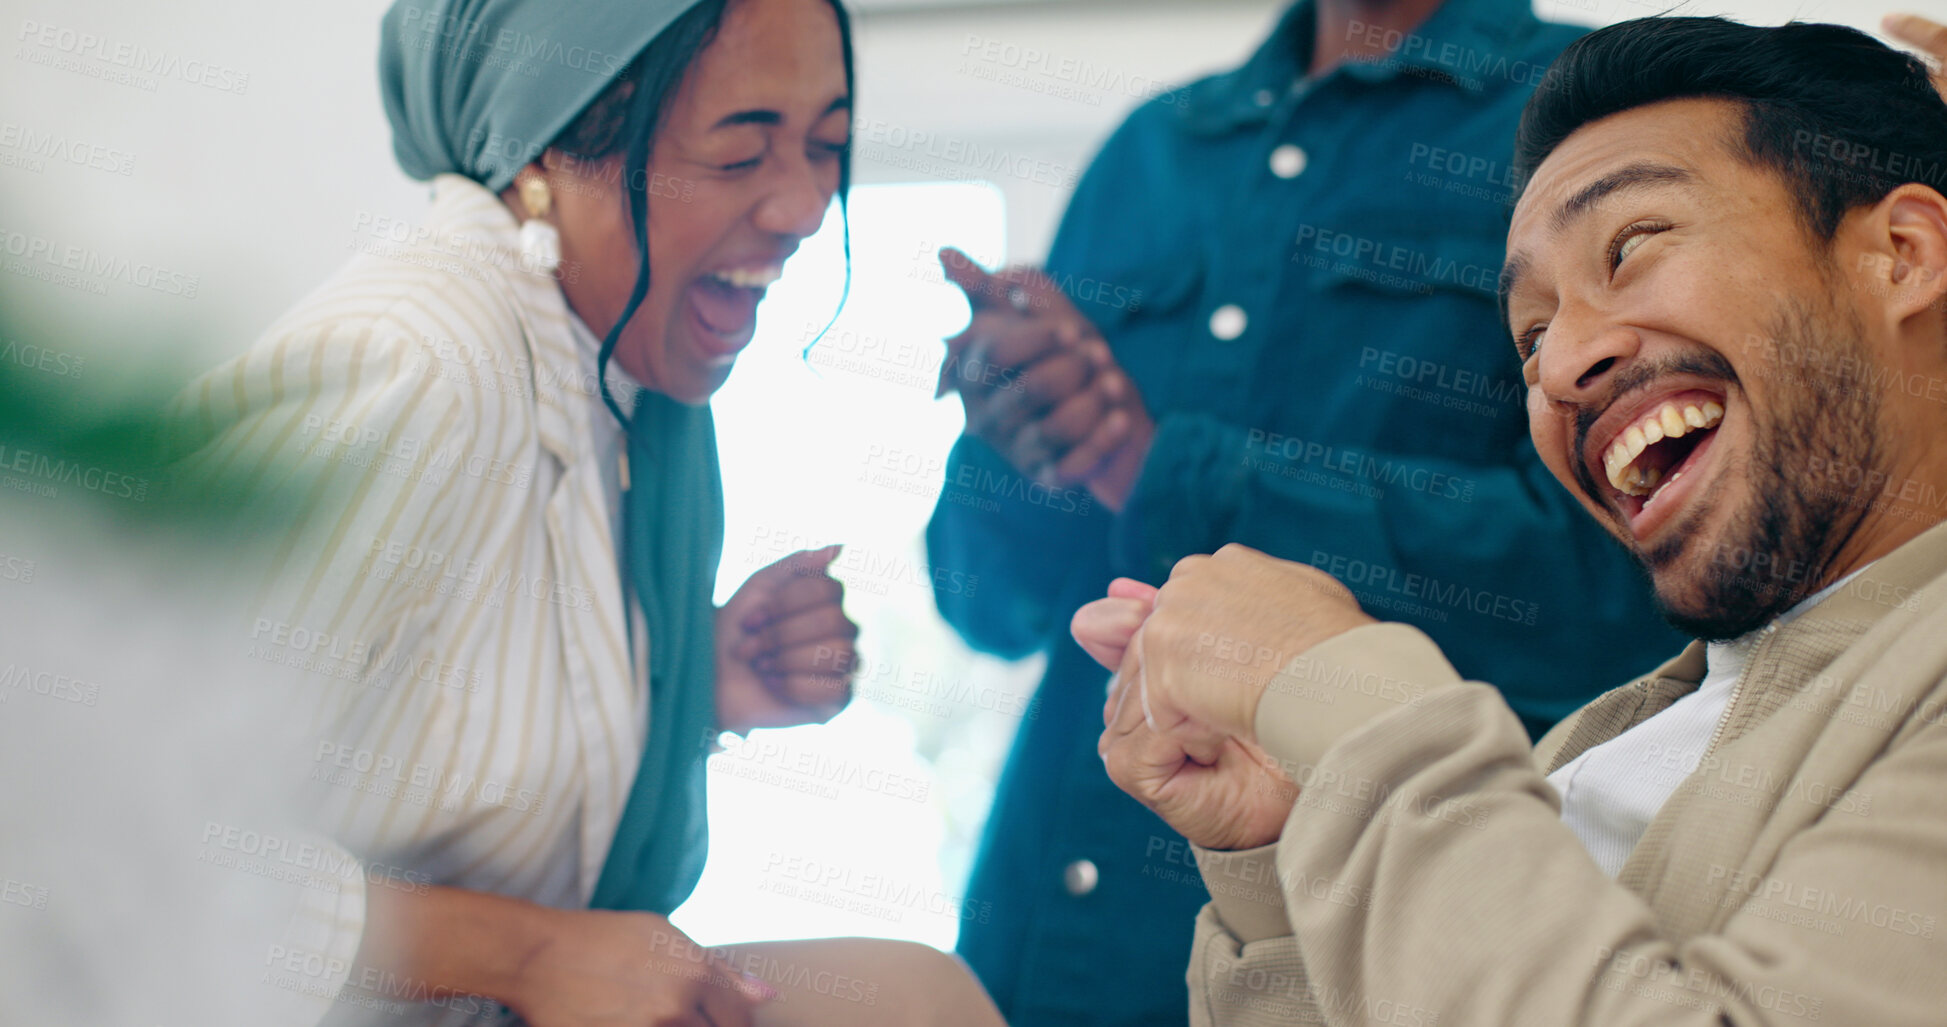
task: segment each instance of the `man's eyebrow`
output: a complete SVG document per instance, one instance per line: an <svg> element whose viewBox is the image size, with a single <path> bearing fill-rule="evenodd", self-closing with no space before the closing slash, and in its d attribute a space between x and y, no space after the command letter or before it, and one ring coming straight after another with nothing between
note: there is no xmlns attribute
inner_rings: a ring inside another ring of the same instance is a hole
<svg viewBox="0 0 1947 1027"><path fill-rule="evenodd" d="M1497 293L1499 314L1503 325L1508 325L1510 299L1514 287L1518 280L1528 272L1528 262L1526 257L1516 255L1508 257L1499 276Z"/></svg>
<svg viewBox="0 0 1947 1027"><path fill-rule="evenodd" d="M1585 186L1564 202L1551 219L1551 229L1558 233L1567 229L1574 221L1594 208L1604 199L1620 191L1667 183L1693 184L1697 177L1689 170L1673 165L1650 162L1639 162L1614 171Z"/></svg>
<svg viewBox="0 0 1947 1027"><path fill-rule="evenodd" d="M751 109L735 112L725 116L716 123L712 128L721 128L747 124L764 125L777 125L784 119L778 111L767 109ZM851 109L851 98L847 96L839 96L820 114L821 118L834 112Z"/></svg>

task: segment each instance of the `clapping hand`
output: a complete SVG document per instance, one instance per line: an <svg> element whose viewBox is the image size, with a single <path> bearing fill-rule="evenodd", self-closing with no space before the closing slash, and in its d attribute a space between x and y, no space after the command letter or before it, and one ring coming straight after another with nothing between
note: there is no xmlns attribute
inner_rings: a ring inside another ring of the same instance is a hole
<svg viewBox="0 0 1947 1027"><path fill-rule="evenodd" d="M948 248L939 253L947 278L964 290L974 313L967 329L948 340L937 393L957 392L963 400L969 432L992 446L1018 471L1048 486L1083 484L1112 510L1121 510L1133 485L1155 427L1132 381L1115 360L1104 338L1052 281L1035 269L1013 268L990 274L959 250Z"/></svg>
<svg viewBox="0 0 1947 1027"><path fill-rule="evenodd" d="M1937 90L1947 97L1947 26L1914 14L1890 14L1883 19L1882 27L1888 35L1915 47L1934 60L1933 81Z"/></svg>

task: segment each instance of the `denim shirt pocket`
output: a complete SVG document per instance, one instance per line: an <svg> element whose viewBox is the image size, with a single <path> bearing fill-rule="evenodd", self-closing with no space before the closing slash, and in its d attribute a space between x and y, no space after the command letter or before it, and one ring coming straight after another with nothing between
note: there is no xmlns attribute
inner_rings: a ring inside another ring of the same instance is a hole
<svg viewBox="0 0 1947 1027"><path fill-rule="evenodd" d="M1383 448L1474 461L1499 461L1498 448L1525 431L1525 391L1506 327L1500 322L1495 296L1504 250L1492 236L1439 226L1407 227L1374 220L1364 230L1328 240L1323 251L1300 252L1299 262L1308 268L1306 344L1300 352L1267 353L1257 371L1266 377L1334 382L1312 412L1314 430L1328 423Z"/></svg>
<svg viewBox="0 0 1947 1027"><path fill-rule="evenodd" d="M1118 361L1136 383L1153 415L1184 400L1204 396L1227 380L1241 378L1248 369L1244 364L1228 370L1210 364L1211 353L1198 344L1199 299L1203 292L1207 268L1199 253L1193 249L1147 255L1147 259L1126 261L1093 275L1058 276L1059 283L1109 342Z"/></svg>
<svg viewBox="0 0 1947 1027"><path fill-rule="evenodd" d="M1493 306L1505 250L1498 238L1434 227L1389 225L1379 220L1363 231L1337 233L1330 238L1301 239L1293 260L1311 271L1313 289L1326 292L1351 287L1397 297L1427 296L1445 290L1479 298Z"/></svg>
<svg viewBox="0 0 1947 1027"><path fill-rule="evenodd" d="M1114 333L1128 323L1143 318L1168 318L1194 297L1203 278L1203 263L1197 254L1181 252L1107 265L1100 274L1056 274L1058 284L1104 335L1113 338Z"/></svg>

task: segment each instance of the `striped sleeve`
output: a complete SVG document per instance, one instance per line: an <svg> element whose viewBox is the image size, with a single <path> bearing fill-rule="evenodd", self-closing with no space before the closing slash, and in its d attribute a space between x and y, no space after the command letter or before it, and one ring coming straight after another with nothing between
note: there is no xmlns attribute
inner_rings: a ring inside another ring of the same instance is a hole
<svg viewBox="0 0 1947 1027"><path fill-rule="evenodd" d="M395 301L375 316L326 316L275 337L191 387L191 417L201 421L202 444L183 466L186 473L217 476L243 491L241 530L270 531L278 538L254 607L260 616L242 629L253 638L298 636L312 641L301 649L357 655L322 666L300 668L315 699L306 712L323 728L342 729L406 698L390 688L383 671L438 646L432 634L442 603L424 578L476 546L463 544L463 536L481 531L491 481L473 470L490 464L520 410L489 390L456 386L421 338L449 330L458 313Z"/></svg>
<svg viewBox="0 0 1947 1027"><path fill-rule="evenodd" d="M363 868L347 863L346 872L315 878L298 890L297 906L285 930L281 952L285 960L322 967L309 988L287 989L305 1008L293 1012L292 1022L322 1023L333 1013L334 1001L348 985L362 939L365 915L366 883Z"/></svg>
<svg viewBox="0 0 1947 1027"><path fill-rule="evenodd" d="M264 688L279 690L317 745L367 746L374 724L430 716L441 698L405 679L414 661L440 657L440 617L449 606L437 591L394 571L401 566L425 567L481 547L464 536L482 530L491 483L467 469L493 459L503 436L518 431L516 411L498 409L506 399L452 382L421 338L453 327L429 325L459 314L394 300L376 312L359 311L356 301L340 301L334 314L290 326L194 384L178 408L199 443L177 468L182 475L219 477L242 496L235 515L238 530L267 533L271 560L256 587L251 622L234 628L243 646L265 653ZM305 888L286 932L288 951L318 954L324 965L348 972L362 940L366 894L363 873L351 873L335 888ZM292 792L319 831L356 859L390 858L371 849L374 835L343 829L359 807L383 801L342 787L303 789L317 753L303 752L290 761ZM332 1005L326 1000L314 1011L321 1020ZM334 978L325 990L333 994L346 982Z"/></svg>

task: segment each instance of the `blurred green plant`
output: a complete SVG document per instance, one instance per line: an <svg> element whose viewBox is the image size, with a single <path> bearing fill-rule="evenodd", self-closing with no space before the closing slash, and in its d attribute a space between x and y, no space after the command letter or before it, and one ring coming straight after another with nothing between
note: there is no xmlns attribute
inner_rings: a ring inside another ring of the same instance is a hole
<svg viewBox="0 0 1947 1027"><path fill-rule="evenodd" d="M140 358L141 353L185 354L198 351L132 332L121 342L81 338L63 329L58 312L36 310L0 292L0 517L37 517L43 508L60 517L72 517L75 502L131 531L183 534L231 545L275 538L277 526L287 524L305 490L294 485L269 493L256 484L261 475L183 473L177 464L205 441L177 403L178 392L205 368L169 356ZM80 481L82 488L54 486Z"/></svg>

